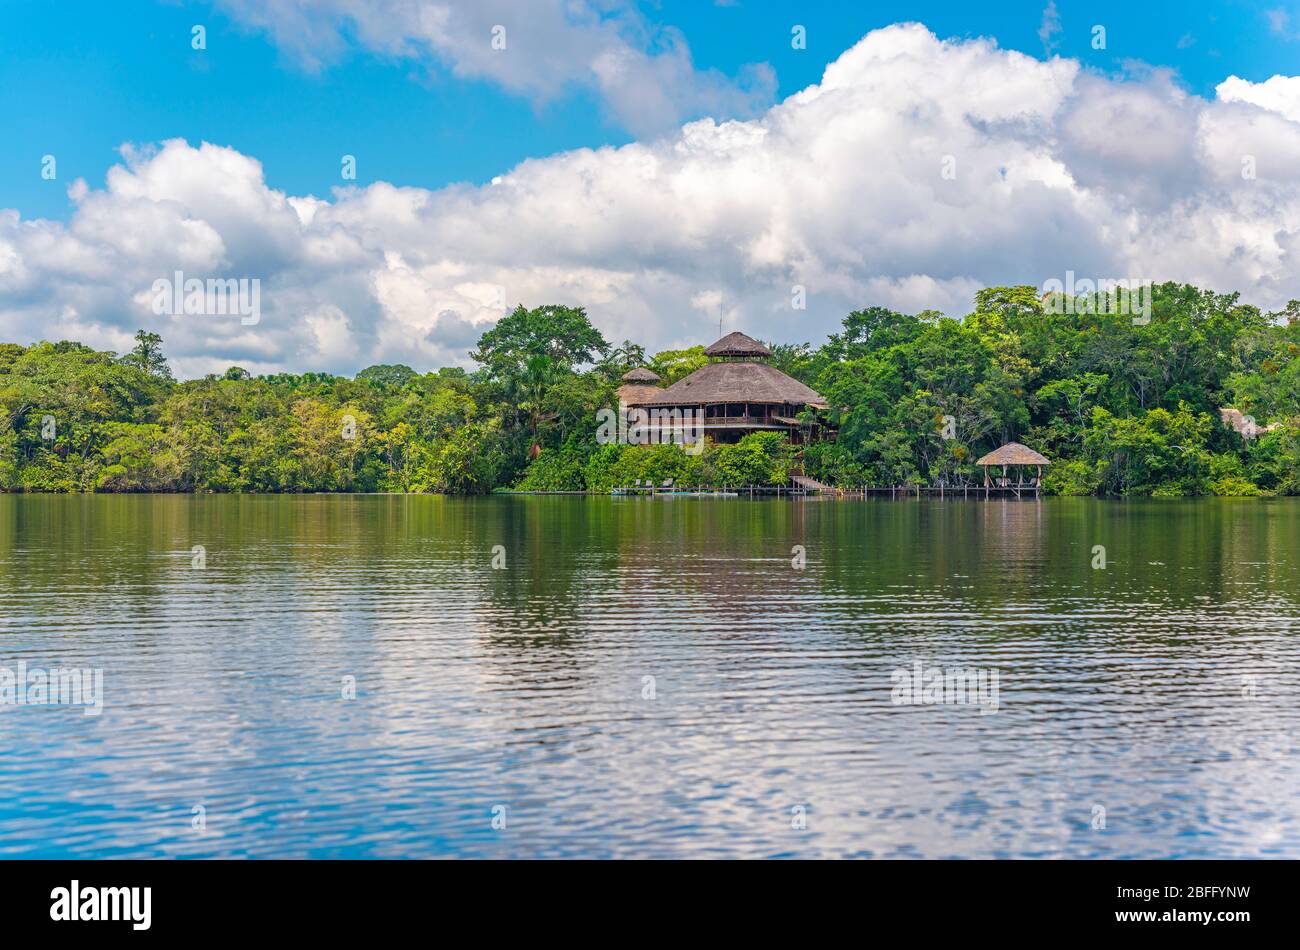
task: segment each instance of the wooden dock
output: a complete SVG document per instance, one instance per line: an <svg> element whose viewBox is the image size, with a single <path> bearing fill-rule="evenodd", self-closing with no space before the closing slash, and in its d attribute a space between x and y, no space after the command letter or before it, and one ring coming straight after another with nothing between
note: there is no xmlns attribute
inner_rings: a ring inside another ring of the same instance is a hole
<svg viewBox="0 0 1300 950"><path fill-rule="evenodd" d="M800 497L816 495L834 498L890 497L896 499L927 497L945 499L1038 498L1041 494L1041 486L1031 483L996 485L929 486L909 485L879 487L873 486L834 487L825 485L805 476L793 476L791 486L762 486L748 485L648 487L634 486L615 488L612 494L623 496L641 495L651 496L784 497Z"/></svg>
<svg viewBox="0 0 1300 950"><path fill-rule="evenodd" d="M1029 483L1000 486L994 485L931 486L910 485L883 487L857 486L829 490L840 496L858 497L887 495L891 497L920 497L925 496L941 498L970 498L981 499L997 497L1038 498L1041 493L1041 486Z"/></svg>
<svg viewBox="0 0 1300 950"><path fill-rule="evenodd" d="M611 494L617 496L670 497L788 497L792 498L814 496L841 498L887 497L897 499L929 497L943 499L990 499L994 498L1035 499L1041 497L1041 485L1035 482L981 485L935 486L909 485L887 486L829 486L803 475L791 476L791 484L775 486L753 485L725 485L709 486L681 485L657 486L645 485L619 486L610 491L499 491L494 494L529 495L562 495Z"/></svg>
<svg viewBox="0 0 1300 950"><path fill-rule="evenodd" d="M668 487L658 486L632 486L615 488L609 494L620 496L633 496L694 497L710 496L721 497L792 497L816 494L816 491L797 486L730 485L712 486L695 486L677 485Z"/></svg>

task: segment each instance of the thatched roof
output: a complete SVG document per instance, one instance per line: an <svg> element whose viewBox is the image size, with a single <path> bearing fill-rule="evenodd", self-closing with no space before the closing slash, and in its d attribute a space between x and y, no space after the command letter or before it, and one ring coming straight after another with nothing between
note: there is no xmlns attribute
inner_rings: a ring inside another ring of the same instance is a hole
<svg viewBox="0 0 1300 950"><path fill-rule="evenodd" d="M708 364L677 383L658 391L645 405L683 405L741 402L806 404L825 408L826 402L818 393L772 366L757 362L725 362Z"/></svg>
<svg viewBox="0 0 1300 950"><path fill-rule="evenodd" d="M1051 464L1047 458L1019 443L1012 442L1004 445L980 458L976 464L981 466L990 465L1047 465Z"/></svg>
<svg viewBox="0 0 1300 950"><path fill-rule="evenodd" d="M642 367L633 369L626 373L621 378L623 382L644 382L655 383L659 381L660 377L651 370Z"/></svg>
<svg viewBox="0 0 1300 950"><path fill-rule="evenodd" d="M704 355L712 357L764 357L773 355L766 346L741 332L737 331L725 336L704 350Z"/></svg>
<svg viewBox="0 0 1300 950"><path fill-rule="evenodd" d="M1248 438L1283 427L1283 422L1275 422L1265 426L1259 426L1252 417L1244 414L1232 407L1224 407L1219 410L1222 423L1242 435Z"/></svg>

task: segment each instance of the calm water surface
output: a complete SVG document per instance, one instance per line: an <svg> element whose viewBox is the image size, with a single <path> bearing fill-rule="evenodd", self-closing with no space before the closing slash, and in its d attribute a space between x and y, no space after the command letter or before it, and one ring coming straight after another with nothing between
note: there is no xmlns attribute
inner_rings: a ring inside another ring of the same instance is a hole
<svg viewBox="0 0 1300 950"><path fill-rule="evenodd" d="M68 706L0 706L0 856L505 857L615 856L1114 857L1300 857L1300 509L1298 501L1018 502L363 496L0 496L0 665L102 667L105 705L99 717ZM894 705L891 672L916 664L999 672L997 714L968 705ZM206 569L192 568L192 546L206 547ZM1106 547L1107 568L1093 570L1094 545ZM792 568L793 546L805 546L806 568ZM356 677L356 699L342 698L346 676ZM492 569L494 545L503 547L506 569Z"/></svg>

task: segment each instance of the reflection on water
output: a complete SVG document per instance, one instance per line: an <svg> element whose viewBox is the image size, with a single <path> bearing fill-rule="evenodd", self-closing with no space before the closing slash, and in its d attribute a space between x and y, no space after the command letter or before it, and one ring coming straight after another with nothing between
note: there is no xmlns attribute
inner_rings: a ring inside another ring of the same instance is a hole
<svg viewBox="0 0 1300 950"><path fill-rule="evenodd" d="M1300 633L1300 503L1289 501L875 501L540 497L0 496L0 668L76 666L104 669L103 715L60 706L0 706L0 856L781 856L1066 857L1300 856ZM963 705L893 705L891 672L924 665L999 671L998 713ZM206 569L192 568L192 546L206 548ZM1107 568L1093 570L1094 546L1105 546ZM793 546L805 546L806 567L792 567ZM493 570L493 546L503 546L505 569ZM356 677L356 699L342 698L347 676Z"/></svg>

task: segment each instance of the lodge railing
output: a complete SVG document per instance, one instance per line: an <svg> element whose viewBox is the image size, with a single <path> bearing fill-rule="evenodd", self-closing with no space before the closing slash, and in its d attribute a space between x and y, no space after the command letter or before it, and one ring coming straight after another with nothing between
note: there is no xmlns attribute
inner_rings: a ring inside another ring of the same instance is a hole
<svg viewBox="0 0 1300 950"><path fill-rule="evenodd" d="M780 421L774 416L706 416L701 420L704 426L724 424L729 425L771 425L789 427L789 423ZM652 427L656 425L673 427L682 424L680 420L661 417L657 422L653 420L638 424ZM696 421L692 418L692 422Z"/></svg>

